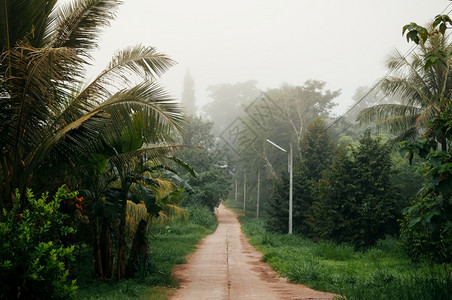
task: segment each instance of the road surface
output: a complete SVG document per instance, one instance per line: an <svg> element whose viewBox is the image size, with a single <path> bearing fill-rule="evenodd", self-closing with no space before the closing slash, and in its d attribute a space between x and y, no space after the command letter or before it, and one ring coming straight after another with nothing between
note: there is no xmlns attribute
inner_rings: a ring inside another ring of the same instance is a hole
<svg viewBox="0 0 452 300"><path fill-rule="evenodd" d="M229 299L257 299L261 300L290 299L333 299L335 295L313 290L303 285L290 283L283 279L265 263L260 260L262 255L253 248L241 232L239 223L236 214L221 204L217 210L218 222L217 230L211 235L205 238L199 245L198 250L189 257L187 263L179 265L173 271L174 276L180 280L180 286L171 299L197 300L206 299L218 300Z"/></svg>

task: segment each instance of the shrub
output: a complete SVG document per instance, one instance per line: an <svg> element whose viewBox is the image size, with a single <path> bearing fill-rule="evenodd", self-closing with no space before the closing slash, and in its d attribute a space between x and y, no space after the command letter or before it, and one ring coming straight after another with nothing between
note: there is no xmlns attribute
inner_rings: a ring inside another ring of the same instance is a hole
<svg viewBox="0 0 452 300"><path fill-rule="evenodd" d="M205 206L193 204L186 208L189 213L189 219L192 223L203 226L204 227L211 230L215 230L217 225L217 222L215 217L211 211Z"/></svg>
<svg viewBox="0 0 452 300"><path fill-rule="evenodd" d="M48 297L59 299L70 297L74 295L77 288L74 281L68 280L68 264L73 258L73 247L67 247L63 245L61 238L75 231L64 223L67 215L60 213L59 208L61 199L76 197L76 193L68 193L62 186L56 194L53 199L48 199L48 194L44 194L37 200L29 188L26 195L28 208L21 213L16 205L11 211L3 210L0 221L0 298L41 298ZM20 195L16 191L16 203L19 203Z"/></svg>

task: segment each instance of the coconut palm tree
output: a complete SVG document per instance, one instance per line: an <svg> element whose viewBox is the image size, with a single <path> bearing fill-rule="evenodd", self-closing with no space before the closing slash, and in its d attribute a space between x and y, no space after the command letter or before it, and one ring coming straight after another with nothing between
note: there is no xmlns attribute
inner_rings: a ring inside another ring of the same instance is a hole
<svg viewBox="0 0 452 300"><path fill-rule="evenodd" d="M377 128L386 130L390 133L396 135L396 140L414 140L422 134L432 134L427 129L427 123L441 111L441 104L439 100L447 98L450 94L452 87L451 58L452 44L447 36L440 34L430 26L430 37L425 43L421 41L418 46L408 58L397 51L388 59L387 66L393 75L385 78L381 81L381 90L398 103L376 105L365 109L360 112L358 119L361 123L368 124L375 121ZM434 64L425 64L433 56L439 58L440 63ZM438 141L442 142L440 136Z"/></svg>
<svg viewBox="0 0 452 300"><path fill-rule="evenodd" d="M146 152L148 159L158 159L174 148L168 146L174 129L180 129L183 119L178 106L156 82L157 78L174 63L170 58L157 52L155 48L138 45L117 52L103 71L89 83L85 81L86 68L92 63L91 51L98 45L100 30L114 19L116 11L122 0L75 0L70 3L58 5L56 0L0 0L0 46L1 50L0 71L0 208L9 207L15 203L14 189L23 190L31 185L36 190L45 190L39 183L48 182L67 167L74 168L96 152L115 157L112 161L119 163L127 162L134 154ZM114 140L121 136L125 127L133 126L133 117L138 111L144 125L142 146L139 150L114 149Z"/></svg>

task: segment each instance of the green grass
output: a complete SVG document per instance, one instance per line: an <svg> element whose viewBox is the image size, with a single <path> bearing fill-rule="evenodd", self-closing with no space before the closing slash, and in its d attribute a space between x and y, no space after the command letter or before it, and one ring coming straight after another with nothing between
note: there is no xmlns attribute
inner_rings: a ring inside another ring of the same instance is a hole
<svg viewBox="0 0 452 300"><path fill-rule="evenodd" d="M265 221L248 216L240 216L239 218L242 223L242 230L256 248L263 253L263 258L270 266L292 282L305 284L315 289L336 293L347 299L452 299L452 266L441 266L428 263L414 263L398 248L397 241L391 238L379 241L376 246L365 251L356 251L349 245L338 245L328 242L314 242L296 235L286 235L267 232L265 228Z"/></svg>
<svg viewBox="0 0 452 300"><path fill-rule="evenodd" d="M108 281L93 279L91 256L89 247L82 249L78 264L73 267L77 270L77 281L79 288L77 295L77 299L168 299L177 285L177 281L170 276L174 265L186 262L186 256L195 250L195 245L204 237L216 228L216 221L214 217L196 208L188 222L177 221L173 221L169 223L156 225L151 229L152 235L149 240L150 244L150 252L149 259L137 275L137 278L119 281L115 280ZM204 226L197 224L202 222ZM207 221L206 218L212 218Z"/></svg>

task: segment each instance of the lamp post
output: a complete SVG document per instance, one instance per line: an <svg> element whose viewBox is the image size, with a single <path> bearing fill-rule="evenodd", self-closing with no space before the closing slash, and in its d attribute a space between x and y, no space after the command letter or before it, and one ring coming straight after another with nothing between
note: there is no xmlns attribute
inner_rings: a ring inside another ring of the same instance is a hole
<svg viewBox="0 0 452 300"><path fill-rule="evenodd" d="M292 227L293 211L293 156L292 143L290 143L290 147L288 155L288 168L290 181L289 184L289 212L288 233L292 235ZM268 139L265 140L280 150L287 153L287 151L283 148Z"/></svg>
<svg viewBox="0 0 452 300"><path fill-rule="evenodd" d="M243 210L245 213L246 207L246 172L245 170L244 178L244 182L243 189L244 187L243 194Z"/></svg>

